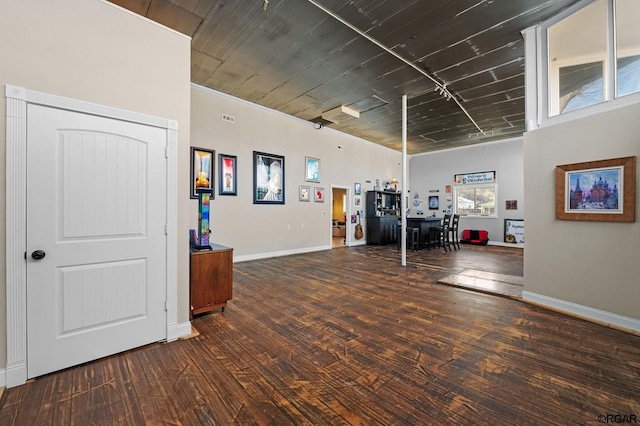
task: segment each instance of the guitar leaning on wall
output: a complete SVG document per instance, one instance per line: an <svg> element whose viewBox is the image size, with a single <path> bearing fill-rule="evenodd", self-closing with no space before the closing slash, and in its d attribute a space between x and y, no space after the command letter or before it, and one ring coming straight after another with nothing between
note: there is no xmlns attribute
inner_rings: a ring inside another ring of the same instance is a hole
<svg viewBox="0 0 640 426"><path fill-rule="evenodd" d="M362 226L360 222L360 215L358 211L358 222L356 225L355 229L355 233L354 237L358 240L363 238L363 231Z"/></svg>

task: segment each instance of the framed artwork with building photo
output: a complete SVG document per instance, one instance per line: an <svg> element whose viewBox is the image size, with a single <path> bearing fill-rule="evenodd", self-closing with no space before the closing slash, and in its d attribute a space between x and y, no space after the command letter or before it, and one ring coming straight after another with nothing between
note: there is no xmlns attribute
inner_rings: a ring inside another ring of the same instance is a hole
<svg viewBox="0 0 640 426"><path fill-rule="evenodd" d="M198 199L198 192L204 192L211 193L211 198L213 198L214 188L214 163L215 151L202 148L191 147L191 188L190 199Z"/></svg>
<svg viewBox="0 0 640 426"><path fill-rule="evenodd" d="M557 166L555 170L556 188L556 219L569 220L626 222L635 222L636 161L636 157L632 156L605 160L568 164Z"/></svg>

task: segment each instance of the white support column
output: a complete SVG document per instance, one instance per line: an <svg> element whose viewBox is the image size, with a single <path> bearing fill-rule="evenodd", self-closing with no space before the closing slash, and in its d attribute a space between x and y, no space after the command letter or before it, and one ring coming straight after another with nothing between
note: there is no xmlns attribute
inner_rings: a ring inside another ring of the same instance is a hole
<svg viewBox="0 0 640 426"><path fill-rule="evenodd" d="M535 27L531 27L521 32L524 39L525 51L525 119L526 131L534 130L539 127L540 120L539 101L539 66L537 58L538 53L537 48L537 31Z"/></svg>
<svg viewBox="0 0 640 426"><path fill-rule="evenodd" d="M401 234L402 266L406 266L406 256L407 252L406 245L407 232L406 231L407 227L406 208L406 192L408 188L407 181L407 104L407 95L403 95L402 98L402 173L401 196Z"/></svg>

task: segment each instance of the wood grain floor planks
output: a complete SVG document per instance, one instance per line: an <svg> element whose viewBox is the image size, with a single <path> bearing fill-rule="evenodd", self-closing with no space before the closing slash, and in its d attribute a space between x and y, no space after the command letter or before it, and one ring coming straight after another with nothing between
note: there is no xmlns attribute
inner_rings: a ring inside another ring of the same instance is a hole
<svg viewBox="0 0 640 426"><path fill-rule="evenodd" d="M510 297L516 299L521 299L524 282L523 277L510 275L500 274L472 269L468 269L458 273L449 275L438 280L438 283L496 295Z"/></svg>
<svg viewBox="0 0 640 426"><path fill-rule="evenodd" d="M25 385L6 390L0 402L0 424L101 425L391 425L456 423L461 424L597 424L599 415L613 413L640 414L640 337L513 300L436 284L441 278L473 269L475 277L522 276L522 249L499 247L468 247L450 253L424 250L408 254L408 267L401 267L396 247L363 246L235 264L234 269L234 297L223 314L217 311L193 318L198 334L189 339L151 345L41 377Z"/></svg>

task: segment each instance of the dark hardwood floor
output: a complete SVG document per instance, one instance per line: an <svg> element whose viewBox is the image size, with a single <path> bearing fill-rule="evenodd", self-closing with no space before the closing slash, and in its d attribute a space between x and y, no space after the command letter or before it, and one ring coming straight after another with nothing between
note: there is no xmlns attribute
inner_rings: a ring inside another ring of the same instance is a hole
<svg viewBox="0 0 640 426"><path fill-rule="evenodd" d="M599 424L609 415L640 416L640 337L514 300L437 284L439 278L470 268L502 274L522 275L522 250L516 248L463 246L458 252L422 251L408 254L409 266L402 268L395 246L379 247L363 246L235 264L234 273L234 297L223 314L218 311L193 318L200 336L167 344L159 343L38 378L23 386L6 390L0 405L0 424L5 425L164 425L299 425L554 424Z"/></svg>

